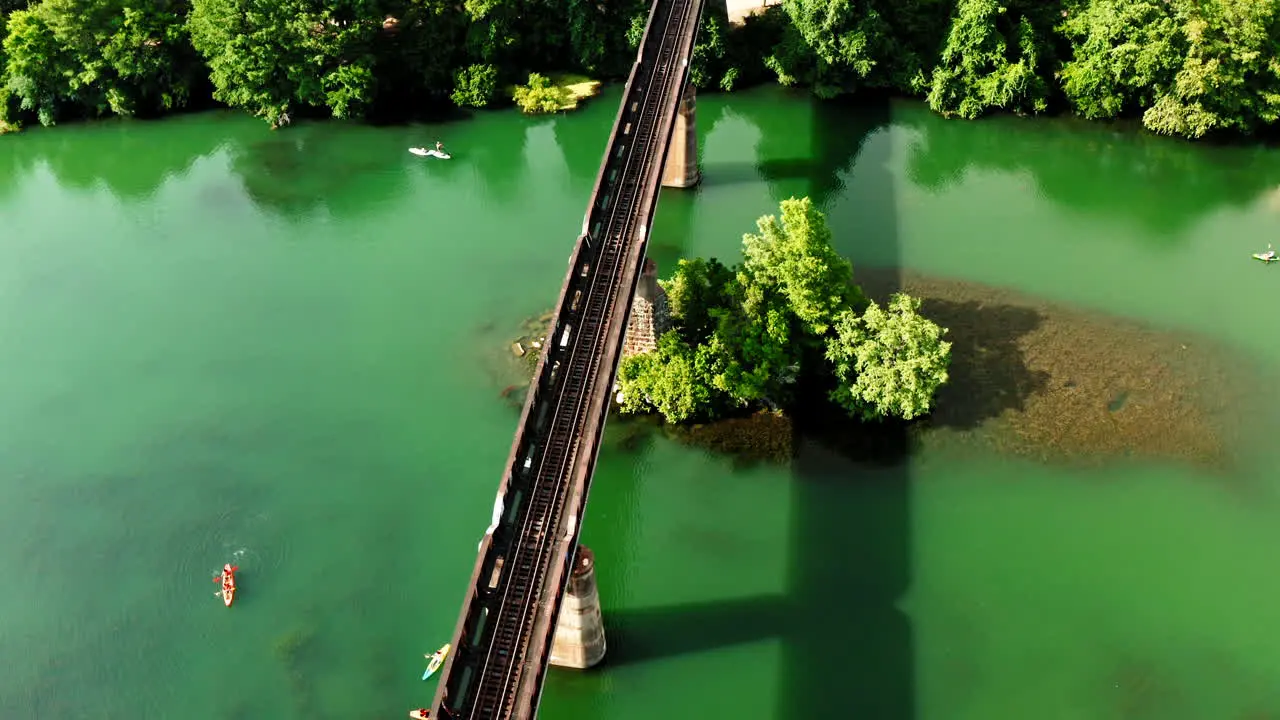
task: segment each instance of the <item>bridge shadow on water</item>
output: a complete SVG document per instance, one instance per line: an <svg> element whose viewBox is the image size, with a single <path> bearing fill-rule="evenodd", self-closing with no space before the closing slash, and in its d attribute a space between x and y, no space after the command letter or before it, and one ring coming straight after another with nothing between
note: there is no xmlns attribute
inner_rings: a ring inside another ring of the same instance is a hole
<svg viewBox="0 0 1280 720"><path fill-rule="evenodd" d="M804 391L793 430L787 588L784 595L751 597L674 607L605 612L610 647L606 662L614 666L707 651L764 640L781 640L783 647L779 707L763 717L859 718L865 720L913 720L916 714L915 647L911 622L899 607L911 582L909 439L905 425L889 423L869 427L850 420L823 400L821 390ZM865 144L866 139L889 122L889 102L861 98L856 111L837 103L814 103L811 160L760 164L749 172L770 181L772 191L784 197L804 193L777 187L794 179L807 180L808 195L822 207L840 193L855 156L860 180L881 185L873 201L857 207L876 236L863 238L897 254L897 222L886 158L867 155L888 152L888 142ZM706 184L745 179L748 169L720 165L704 168ZM762 144L795 128L769 125L769 113L760 116ZM881 278L876 294L897 289L892 279Z"/></svg>
<svg viewBox="0 0 1280 720"><path fill-rule="evenodd" d="M731 115L745 121L759 132L754 162L723 161L703 164L702 188L765 181L778 201L797 194L809 196L817 205L826 209L830 201L844 190L844 178L868 136L888 123L889 105L887 98L843 97L827 101L810 100L805 92L771 89L764 102L735 102L731 108L726 102L708 103L708 113L699 109L698 123L704 134L709 134L718 122ZM813 103L808 132L797 132L795 115L778 111L774 100L785 99L788 104L807 101ZM811 142L800 157L785 157L807 135Z"/></svg>

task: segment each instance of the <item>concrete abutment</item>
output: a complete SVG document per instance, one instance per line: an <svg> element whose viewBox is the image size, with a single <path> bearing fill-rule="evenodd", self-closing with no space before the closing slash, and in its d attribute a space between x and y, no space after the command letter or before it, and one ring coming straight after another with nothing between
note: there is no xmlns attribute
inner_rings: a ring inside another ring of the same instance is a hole
<svg viewBox="0 0 1280 720"><path fill-rule="evenodd" d="M676 116L662 178L662 186L673 188L689 188L697 185L701 179L697 161L698 151L696 129L696 102L695 89L692 83L686 83Z"/></svg>
<svg viewBox="0 0 1280 720"><path fill-rule="evenodd" d="M595 572L594 554L585 545L579 545L576 551L570 578L563 597L554 635L550 659L551 665L576 669L586 669L594 666L602 660L606 651L606 642Z"/></svg>

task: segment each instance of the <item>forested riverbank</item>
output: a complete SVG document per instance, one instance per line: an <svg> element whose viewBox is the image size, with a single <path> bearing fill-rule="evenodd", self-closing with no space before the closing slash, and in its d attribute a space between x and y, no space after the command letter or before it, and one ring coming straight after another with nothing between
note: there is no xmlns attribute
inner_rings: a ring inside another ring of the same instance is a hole
<svg viewBox="0 0 1280 720"><path fill-rule="evenodd" d="M529 73L560 69L612 80L624 76L644 28L648 5L642 0L607 5L580 0L377 0L357 3L333 0L0 0L4 39L0 57L0 127L117 115L149 116L220 103L247 110L277 126L307 115L381 120L509 103L511 85L527 81ZM723 3L710 4L695 52L693 82L701 89L727 91L762 82L808 86L823 98L867 89L923 97L936 112L971 119L996 110L1022 113L1073 112L1092 119L1138 117L1152 131L1191 138L1266 131L1280 116L1280 20L1275 3L1244 0L859 0L834 4L827 0L789 0L736 28L728 24Z"/></svg>

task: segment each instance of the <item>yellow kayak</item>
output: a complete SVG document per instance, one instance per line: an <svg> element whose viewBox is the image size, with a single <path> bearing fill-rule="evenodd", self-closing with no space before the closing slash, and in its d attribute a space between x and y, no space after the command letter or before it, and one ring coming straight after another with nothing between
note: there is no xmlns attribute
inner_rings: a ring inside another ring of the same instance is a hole
<svg viewBox="0 0 1280 720"><path fill-rule="evenodd" d="M430 678L443 664L447 655L451 648L451 644L446 644L433 654L429 655L423 655L430 660L427 668L422 677L424 681Z"/></svg>

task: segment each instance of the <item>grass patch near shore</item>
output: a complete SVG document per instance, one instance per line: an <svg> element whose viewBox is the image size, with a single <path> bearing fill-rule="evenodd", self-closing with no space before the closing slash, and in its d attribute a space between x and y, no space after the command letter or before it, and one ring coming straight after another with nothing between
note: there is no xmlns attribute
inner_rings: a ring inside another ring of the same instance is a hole
<svg viewBox="0 0 1280 720"><path fill-rule="evenodd" d="M532 73L526 85L517 85L508 87L510 95L523 112L533 114L567 112L578 108L580 102L596 95L600 92L602 83L583 75L571 73L555 73L544 75Z"/></svg>
<svg viewBox="0 0 1280 720"><path fill-rule="evenodd" d="M553 74L549 76L553 86L561 88L567 92L569 96L565 110L576 109L580 101L585 100L598 95L602 86L601 82L582 75L567 73L562 74Z"/></svg>

